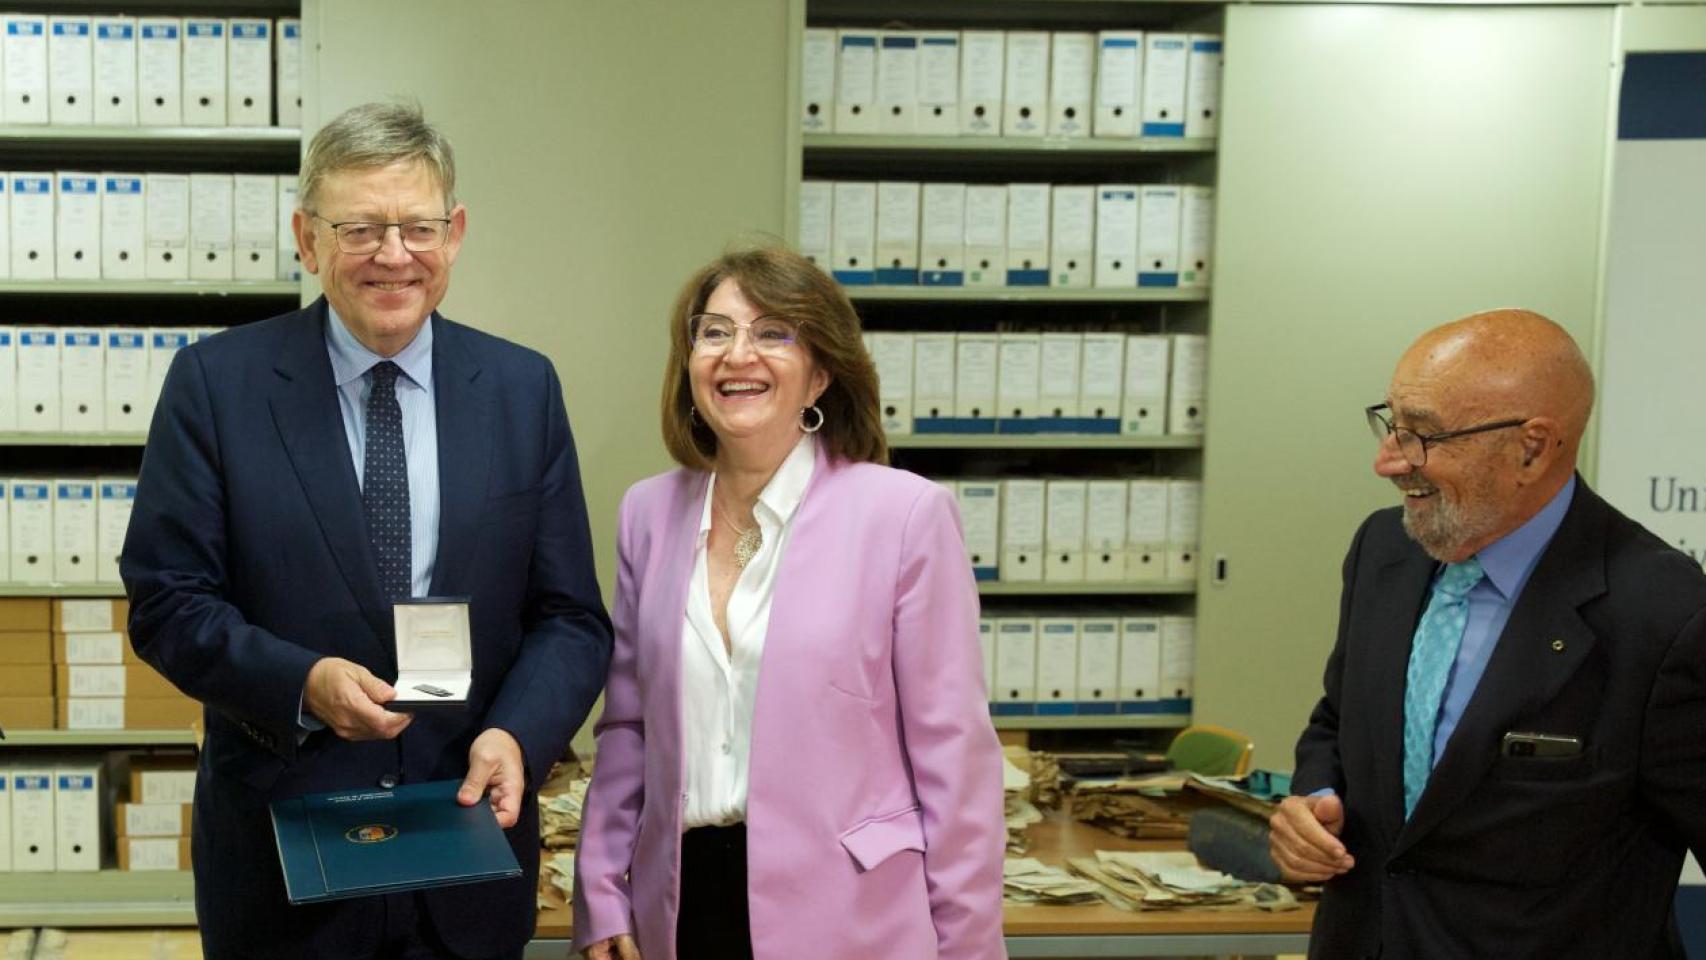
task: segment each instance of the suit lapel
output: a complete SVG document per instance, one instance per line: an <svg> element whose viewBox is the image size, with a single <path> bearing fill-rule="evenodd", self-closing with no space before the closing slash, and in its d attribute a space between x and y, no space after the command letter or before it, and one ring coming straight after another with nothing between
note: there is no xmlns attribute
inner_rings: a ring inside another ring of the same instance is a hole
<svg viewBox="0 0 1706 960"><path fill-rule="evenodd" d="M436 314L432 315L434 404L437 424L440 515L438 546L430 593L436 596L470 594L467 566L475 553L479 523L487 498L494 423L490 378L482 378L481 366L467 350L460 327Z"/></svg>
<svg viewBox="0 0 1706 960"><path fill-rule="evenodd" d="M325 342L324 325L329 318L323 298L305 310L286 335L277 360L269 402L276 427L328 547L367 620L379 636L387 636L391 628L388 605L384 601L376 563L367 534L366 523Z"/></svg>
<svg viewBox="0 0 1706 960"><path fill-rule="evenodd" d="M634 588L640 590L638 617L641 621L640 638L655 638L661 649L640 651L639 660L643 674L655 668L661 707L665 711L659 736L666 754L672 748L677 755L676 778L670 793L679 793L686 783L683 724L682 695L683 622L695 561L698 532L709 482L709 472L684 471L680 488L669 500L667 515L646 519L657 533L653 548L658 556L643 558ZM643 586L648 582L658 583L660 593L655 596L648 595ZM682 808L678 804L673 814L679 819Z"/></svg>
<svg viewBox="0 0 1706 960"><path fill-rule="evenodd" d="M1440 822L1477 787L1501 749L1502 737L1516 720L1550 701L1587 658L1598 638L1578 612L1581 605L1606 592L1602 541L1606 505L1579 480L1573 503L1523 589L1470 700L1432 774L1412 816L1393 851L1397 856Z"/></svg>
<svg viewBox="0 0 1706 960"><path fill-rule="evenodd" d="M1403 824L1403 775L1402 771L1404 712L1408 665L1413 637L1425 605L1436 563L1418 548L1412 548L1379 568L1376 596L1393 598L1378 610L1374 636L1378 638L1373 675L1373 722L1369 731L1380 740L1371 749L1377 777L1379 817L1389 836L1396 836Z"/></svg>

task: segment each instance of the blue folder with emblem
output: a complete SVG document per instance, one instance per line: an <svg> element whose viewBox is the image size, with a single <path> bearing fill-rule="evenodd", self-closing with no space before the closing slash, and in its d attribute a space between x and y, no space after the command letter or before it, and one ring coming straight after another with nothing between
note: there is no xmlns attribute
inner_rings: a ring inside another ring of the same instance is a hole
<svg viewBox="0 0 1706 960"><path fill-rule="evenodd" d="M392 788L318 793L272 803L270 809L289 902L297 904L518 877L520 867L487 802L464 808L455 799L461 781L434 781Z"/></svg>

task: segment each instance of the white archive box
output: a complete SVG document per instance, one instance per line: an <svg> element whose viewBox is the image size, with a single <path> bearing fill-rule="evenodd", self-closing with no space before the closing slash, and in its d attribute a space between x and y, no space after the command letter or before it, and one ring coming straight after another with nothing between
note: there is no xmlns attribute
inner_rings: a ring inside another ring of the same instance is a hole
<svg viewBox="0 0 1706 960"><path fill-rule="evenodd" d="M1000 616L995 621L996 668L992 713L1030 713L1036 700L1037 642L1037 620L1032 616Z"/></svg>
<svg viewBox="0 0 1706 960"><path fill-rule="evenodd" d="M881 181L877 185L874 283L886 285L917 285L919 280L919 252L920 184L916 182Z"/></svg>
<svg viewBox="0 0 1706 960"><path fill-rule="evenodd" d="M877 185L871 182L836 181L833 186L832 246L832 275L844 285L869 285L875 282L874 268L876 240Z"/></svg>
<svg viewBox="0 0 1706 960"><path fill-rule="evenodd" d="M1069 715L1076 712L1080 639L1079 619L1073 616L1058 617L1038 617L1037 622L1037 661L1035 695L1038 715Z"/></svg>
<svg viewBox="0 0 1706 960"><path fill-rule="evenodd" d="M934 429L929 425L920 426L919 421L935 421L953 416L955 403L955 333L912 333L913 376L911 385L913 429L923 432Z"/></svg>
<svg viewBox="0 0 1706 960"><path fill-rule="evenodd" d="M1201 434L1205 431L1207 337L1200 334L1178 334L1172 336L1168 402L1167 433L1172 434Z"/></svg>
<svg viewBox="0 0 1706 960"><path fill-rule="evenodd" d="M1001 185L972 184L966 187L964 215L965 219L965 287L999 287L1006 284L1007 256L1008 187Z"/></svg>
<svg viewBox="0 0 1706 960"><path fill-rule="evenodd" d="M187 126L227 126L227 22L221 19L189 17L182 21L182 123Z"/></svg>
<svg viewBox="0 0 1706 960"><path fill-rule="evenodd" d="M802 106L801 127L807 133L831 133L834 125L836 70L836 30L826 28L805 28L802 38L801 102Z"/></svg>
<svg viewBox="0 0 1706 960"><path fill-rule="evenodd" d="M1072 139L1089 137L1092 125L1093 79L1096 54L1096 34L1081 32L1054 32L1051 37L1048 136Z"/></svg>
<svg viewBox="0 0 1706 960"><path fill-rule="evenodd" d="M1049 249L1051 185L1039 183L1013 183L1007 187L1007 261L1006 282L1007 286L1047 286L1049 282Z"/></svg>
<svg viewBox="0 0 1706 960"><path fill-rule="evenodd" d="M6 279L11 277L12 259L11 251L10 178L6 173L0 171L0 279Z"/></svg>
<svg viewBox="0 0 1706 960"><path fill-rule="evenodd" d="M1048 128L1047 119L1050 49L1050 34L1042 31L1008 31L1006 35L1005 52L1004 110L1001 134L1006 137L1044 137Z"/></svg>
<svg viewBox="0 0 1706 960"><path fill-rule="evenodd" d="M145 179L141 173L104 172L100 177L100 274L103 279L138 280L146 277L146 212Z"/></svg>
<svg viewBox="0 0 1706 960"><path fill-rule="evenodd" d="M1053 187L1051 201L1050 285L1059 288L1086 288L1092 285L1095 262L1095 219L1097 200L1097 189L1090 186L1057 185Z"/></svg>
<svg viewBox="0 0 1706 960"><path fill-rule="evenodd" d="M953 417L960 420L983 421L993 426L997 411L998 368L1000 348L1000 336L993 333L960 333L955 336L954 399ZM975 424L967 424L968 429L976 430Z"/></svg>
<svg viewBox="0 0 1706 960"><path fill-rule="evenodd" d="M999 579L999 562L1001 538L1000 512L1001 486L1000 480L961 480L956 485L956 495L969 560L976 580L982 581Z"/></svg>
<svg viewBox="0 0 1706 960"><path fill-rule="evenodd" d="M984 681L987 699L993 700L995 687L996 649L995 644L995 619L990 617L980 617L978 621L978 634L984 670Z"/></svg>
<svg viewBox="0 0 1706 960"><path fill-rule="evenodd" d="M1146 137L1182 138L1185 134L1185 101L1188 67L1188 38L1186 34L1166 33L1148 33L1145 37L1142 90L1143 105L1141 134Z"/></svg>
<svg viewBox="0 0 1706 960"><path fill-rule="evenodd" d="M55 174L57 189L55 227L55 275L57 279L91 280L100 278L102 247L100 178L94 173L62 171Z"/></svg>
<svg viewBox="0 0 1706 960"><path fill-rule="evenodd" d="M1086 485L1085 508L1084 580L1090 582L1121 582L1128 579L1126 567L1128 527L1126 517L1129 495L1129 481L1114 479L1089 480Z"/></svg>
<svg viewBox="0 0 1706 960"><path fill-rule="evenodd" d="M97 871L100 867L101 825L101 768L96 765L61 765L54 770L53 802L55 833L55 870L59 872L76 871Z"/></svg>
<svg viewBox="0 0 1706 960"><path fill-rule="evenodd" d="M60 329L60 388L61 430L68 433L99 433L106 430L104 396L105 374L105 350L101 328L69 327Z"/></svg>
<svg viewBox="0 0 1706 960"><path fill-rule="evenodd" d="M832 253L833 181L807 180L800 183L799 200L799 233L798 252L819 268L827 270L830 266Z"/></svg>
<svg viewBox="0 0 1706 960"><path fill-rule="evenodd" d="M51 481L37 478L13 478L9 483L10 581L19 584L47 584L53 581L54 564L53 493Z"/></svg>
<svg viewBox="0 0 1706 960"><path fill-rule="evenodd" d="M1183 189L1178 185L1151 184L1141 186L1139 193L1138 287L1178 287L1179 255L1179 231Z"/></svg>
<svg viewBox="0 0 1706 960"><path fill-rule="evenodd" d="M1102 31L1098 36L1098 58L1096 72L1096 101L1092 134L1099 138L1128 138L1137 136L1140 126L1143 33L1137 31Z"/></svg>
<svg viewBox="0 0 1706 960"><path fill-rule="evenodd" d="M881 127L876 107L877 87L877 53L878 31L859 29L841 29L836 32L837 53L836 70L836 95L834 103L834 132L839 133L877 133Z"/></svg>
<svg viewBox="0 0 1706 960"><path fill-rule="evenodd" d="M12 870L16 872L53 872L56 867L56 828L54 810L54 768L46 766L15 766L10 769Z"/></svg>
<svg viewBox="0 0 1706 960"><path fill-rule="evenodd" d="M877 101L878 133L891 135L915 134L918 97L918 36L910 31L882 30L878 37L877 68Z"/></svg>
<svg viewBox="0 0 1706 960"><path fill-rule="evenodd" d="M1161 699L1161 618L1156 616L1126 616L1121 619L1120 678L1119 697L1121 713L1139 713Z"/></svg>
<svg viewBox="0 0 1706 960"><path fill-rule="evenodd" d="M1198 545L1200 538L1200 523L1202 488L1201 481L1183 478L1172 478L1167 481L1167 548L1165 564L1165 579L1172 581L1195 581L1198 568Z"/></svg>
<svg viewBox="0 0 1706 960"><path fill-rule="evenodd" d="M228 21L226 123L231 126L271 126L273 114L273 22L265 18L233 18Z"/></svg>
<svg viewBox="0 0 1706 960"><path fill-rule="evenodd" d="M147 405L145 420L151 422L155 406L162 391L166 377L176 353L191 343L191 331L186 328L151 328L148 333L148 368L149 384L143 399Z"/></svg>
<svg viewBox="0 0 1706 960"><path fill-rule="evenodd" d="M960 34L956 31L935 30L918 32L917 99L915 133L928 136L955 136L959 131Z"/></svg>
<svg viewBox="0 0 1706 960"><path fill-rule="evenodd" d="M1202 186L1186 186L1183 191L1180 228L1179 285L1185 288L1205 288L1210 286L1214 214L1214 188Z"/></svg>
<svg viewBox="0 0 1706 960"><path fill-rule="evenodd" d="M235 279L263 281L274 280L278 268L277 184L276 175L258 175L236 174L233 178L233 273Z"/></svg>
<svg viewBox="0 0 1706 960"><path fill-rule="evenodd" d="M0 543L5 545L4 549L0 549L0 583L11 583L10 520L10 484L6 478L0 476ZM0 857L0 869L9 861ZM4 770L0 767L0 776L4 776Z"/></svg>
<svg viewBox="0 0 1706 960"><path fill-rule="evenodd" d="M301 89L301 69L303 42L301 21L297 18L281 18L276 22L277 38L277 54L275 83L277 106L277 124L282 127L299 127L301 123L302 100Z"/></svg>
<svg viewBox="0 0 1706 960"><path fill-rule="evenodd" d="M0 89L4 96L4 108L0 112L0 122L15 125L47 124L50 116L49 91L47 17L41 14L7 13L0 15L0 76Z"/></svg>
<svg viewBox="0 0 1706 960"><path fill-rule="evenodd" d="M22 432L58 432L61 428L59 334L55 328L19 327L17 331L15 392L17 407L17 429Z"/></svg>
<svg viewBox="0 0 1706 960"><path fill-rule="evenodd" d="M12 868L12 817L10 768L0 764L0 872L9 872ZM4 580L4 567L0 565L0 580ZM3 498L0 498L0 507L3 507Z"/></svg>
<svg viewBox="0 0 1706 960"><path fill-rule="evenodd" d="M91 18L87 16L55 15L49 18L48 56L49 74L49 123L56 125L88 125L94 122L93 95L93 42Z"/></svg>
<svg viewBox="0 0 1706 960"><path fill-rule="evenodd" d="M1190 34L1188 38L1189 48L1185 102L1185 123L1184 136L1191 138L1211 138L1217 135L1220 90L1223 59L1223 46L1221 36L1212 34Z"/></svg>
<svg viewBox="0 0 1706 960"><path fill-rule="evenodd" d="M919 283L924 286L962 286L964 282L965 256L965 210L967 185L962 183L924 183L921 188L919 242Z"/></svg>
<svg viewBox="0 0 1706 960"><path fill-rule="evenodd" d="M1090 332L1082 335L1083 351L1080 369L1079 417L1085 432L1112 434L1120 431L1125 371L1126 334L1107 332Z"/></svg>
<svg viewBox="0 0 1706 960"><path fill-rule="evenodd" d="M139 17L137 23L137 87L138 119L141 124L155 126L176 126L183 122L182 106L183 88L182 65L182 21L175 17Z"/></svg>
<svg viewBox="0 0 1706 960"><path fill-rule="evenodd" d="M1002 31L966 30L960 36L959 132L964 135L981 136L1000 136L1004 111L1005 35Z"/></svg>
<svg viewBox="0 0 1706 960"><path fill-rule="evenodd" d="M1169 492L1167 480L1162 478L1139 478L1128 481L1126 580L1138 582L1151 582L1165 579L1169 529L1168 518Z"/></svg>
<svg viewBox="0 0 1706 960"><path fill-rule="evenodd" d="M17 357L17 330L9 326L0 326L0 432L12 432L18 430Z"/></svg>
<svg viewBox="0 0 1706 960"><path fill-rule="evenodd" d="M1045 482L1046 554L1044 580L1052 582L1081 582L1085 581L1086 481L1079 479L1052 479Z"/></svg>
<svg viewBox="0 0 1706 960"><path fill-rule="evenodd" d="M1032 332L1004 332L999 334L999 362L997 378L997 415L1002 421L1030 419L1038 416L1041 354L1041 334Z"/></svg>
<svg viewBox="0 0 1706 960"><path fill-rule="evenodd" d="M92 583L96 581L98 520L98 502L96 498L96 484L92 478L61 478L53 481L53 522L54 580L64 583Z"/></svg>
<svg viewBox="0 0 1706 960"><path fill-rule="evenodd" d="M55 194L53 174L45 172L13 172L8 175L10 198L10 269L12 280L50 280L54 278L54 257Z"/></svg>
<svg viewBox="0 0 1706 960"><path fill-rule="evenodd" d="M1077 687L1077 714L1106 715L1116 712L1119 691L1120 617L1095 615L1082 617L1079 621L1079 649Z"/></svg>
<svg viewBox="0 0 1706 960"><path fill-rule="evenodd" d="M190 220L189 239L189 275L191 279L208 280L234 280L233 249L234 215L234 175L194 173L189 175Z"/></svg>
<svg viewBox="0 0 1706 960"><path fill-rule="evenodd" d="M889 435L910 435L913 430L912 405L913 337L910 333L887 332L870 333L872 341L871 352L879 382L879 408L884 431Z"/></svg>
<svg viewBox="0 0 1706 960"><path fill-rule="evenodd" d="M426 709L465 708L472 681L472 654L468 598L417 598L393 603L398 676L393 685L398 695L384 706L389 710L409 712Z"/></svg>
<svg viewBox="0 0 1706 960"><path fill-rule="evenodd" d="M1009 478L1002 481L1000 580L1010 582L1039 582L1044 579L1045 519L1045 480L1030 478Z"/></svg>
<svg viewBox="0 0 1706 960"><path fill-rule="evenodd" d="M101 477L97 479L98 506L97 511L97 532L95 581L102 583L120 583L119 562L136 494L136 478Z"/></svg>
<svg viewBox="0 0 1706 960"><path fill-rule="evenodd" d="M1165 616L1160 619L1160 694L1162 700L1188 700L1192 698L1194 671L1195 639L1195 618L1190 616Z"/></svg>
<svg viewBox="0 0 1706 960"><path fill-rule="evenodd" d="M293 227L293 215L297 207L298 193L298 179L296 175L278 175L277 180L277 199L278 229L277 240L278 268L277 279L292 282L301 280L301 269L300 254L297 249Z"/></svg>
<svg viewBox="0 0 1706 960"><path fill-rule="evenodd" d="M116 433L145 433L149 425L147 415L152 406L147 393L149 388L148 347L146 330L135 328L109 328L104 331L104 376L105 430Z"/></svg>
<svg viewBox="0 0 1706 960"><path fill-rule="evenodd" d="M1137 285L1137 259L1139 232L1139 188L1135 185L1103 185L1096 188L1095 232L1095 261L1093 285L1100 288L1131 288Z"/></svg>
<svg viewBox="0 0 1706 960"><path fill-rule="evenodd" d="M146 266L145 273L146 279L187 279L189 275L190 197L190 177L184 174L150 173L144 177Z"/></svg>
<svg viewBox="0 0 1706 960"><path fill-rule="evenodd" d="M93 122L102 125L136 125L138 121L138 55L136 18L127 16L96 16L92 18L93 34Z"/></svg>
<svg viewBox="0 0 1706 960"><path fill-rule="evenodd" d="M1159 435L1167 432L1166 414L1167 394L1172 341L1164 335L1134 334L1126 338L1122 422L1121 433L1128 435Z"/></svg>
<svg viewBox="0 0 1706 960"><path fill-rule="evenodd" d="M1037 416L1049 421L1055 421L1054 429L1076 426L1076 419L1080 416L1079 403L1081 391L1081 363L1083 352L1083 334L1045 331L1040 338Z"/></svg>

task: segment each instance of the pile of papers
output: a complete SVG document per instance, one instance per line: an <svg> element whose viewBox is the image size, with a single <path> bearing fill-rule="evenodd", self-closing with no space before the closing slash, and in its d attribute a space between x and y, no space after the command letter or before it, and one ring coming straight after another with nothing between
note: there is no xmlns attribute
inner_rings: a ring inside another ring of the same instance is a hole
<svg viewBox="0 0 1706 960"><path fill-rule="evenodd" d="M1042 813L1029 799L1032 779L1027 771L1014 763L1014 754L1010 752L1004 757L1003 768L1004 806L1007 830L1006 852L1010 854L1024 854L1030 845L1026 828L1042 819Z"/></svg>
<svg viewBox="0 0 1706 960"><path fill-rule="evenodd" d="M1244 901L1249 886L1229 875L1202 868L1191 853L1179 851L1099 851L1091 858L1073 858L1067 862L1072 871L1107 887L1116 897L1115 904L1129 909L1168 909L1191 906L1236 904Z"/></svg>
<svg viewBox="0 0 1706 960"><path fill-rule="evenodd" d="M572 900L574 877L575 853L560 853L547 855L541 862L541 881L538 891L538 909L546 909L565 906Z"/></svg>
<svg viewBox="0 0 1706 960"><path fill-rule="evenodd" d="M1024 904L1065 905L1098 902L1103 899L1102 890L1097 884L1075 877L1061 869L1047 866L1032 858L1008 858L1004 863L1004 898L1006 902Z"/></svg>
<svg viewBox="0 0 1706 960"><path fill-rule="evenodd" d="M1145 777L1103 781L1080 781L1073 785L1071 793L1071 815L1075 820L1092 824L1122 837L1148 839L1184 839L1188 833L1190 808L1158 799L1177 778Z"/></svg>
<svg viewBox="0 0 1706 960"><path fill-rule="evenodd" d="M590 781L590 773L585 771L577 764L559 766L541 789L539 798L541 845L548 850L572 850L576 849L586 791Z"/></svg>

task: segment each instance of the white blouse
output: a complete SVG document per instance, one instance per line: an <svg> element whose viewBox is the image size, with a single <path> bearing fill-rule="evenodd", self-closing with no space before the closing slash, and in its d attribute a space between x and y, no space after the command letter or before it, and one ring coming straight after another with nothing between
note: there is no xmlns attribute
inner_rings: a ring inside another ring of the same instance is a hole
<svg viewBox="0 0 1706 960"><path fill-rule="evenodd" d="M754 700L777 574L792 522L814 470L816 450L813 436L803 436L759 495L753 512L762 533L762 546L739 575L725 610L732 658L726 649L713 612L708 580L707 545L711 525L715 475L707 486L685 612L682 671L682 724L685 771L683 828L735 824L745 819Z"/></svg>

